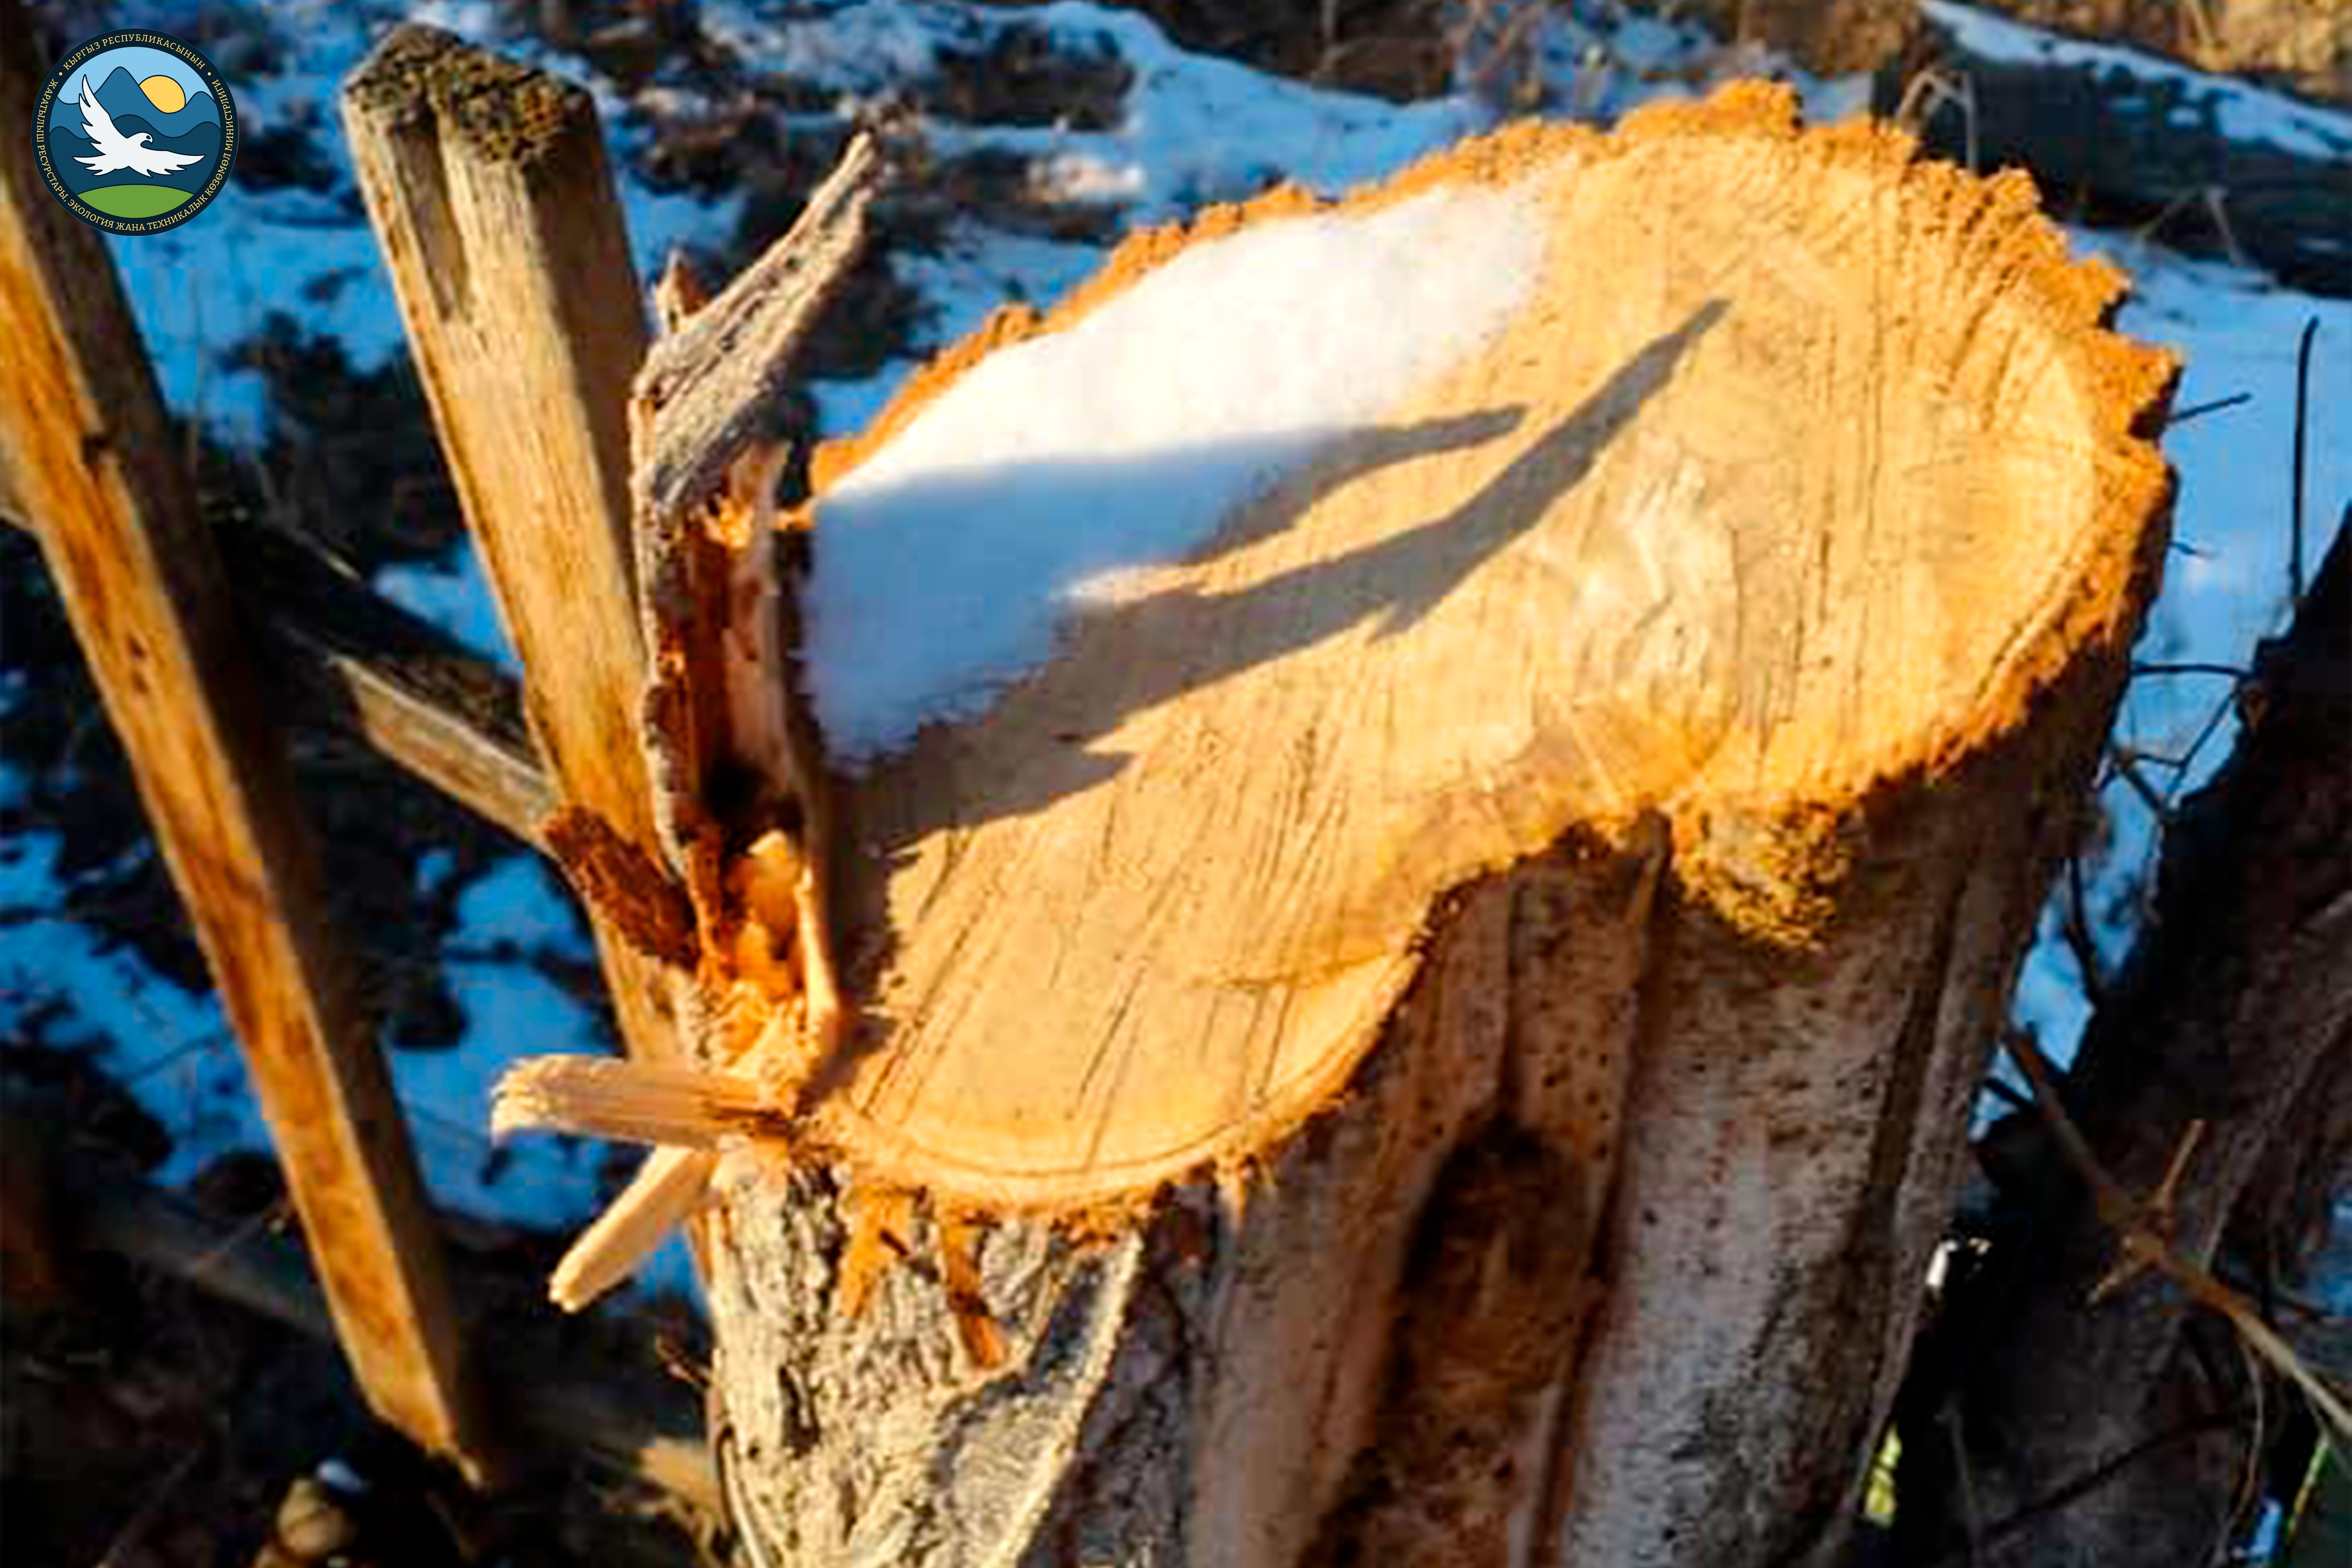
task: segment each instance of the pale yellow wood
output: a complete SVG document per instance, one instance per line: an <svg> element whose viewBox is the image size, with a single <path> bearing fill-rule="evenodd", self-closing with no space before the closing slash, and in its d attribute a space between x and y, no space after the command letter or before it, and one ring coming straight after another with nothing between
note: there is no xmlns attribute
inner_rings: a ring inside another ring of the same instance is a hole
<svg viewBox="0 0 2352 1568"><path fill-rule="evenodd" d="M828 1139L878 1177L994 1203L1065 1206L1105 1200L1265 1148L1343 1085L1416 968L1415 939L1448 891L1547 847L1572 825L1622 823L1640 811L1830 811L1886 781L1937 766L2009 724L2076 641L2125 611L2140 539L2111 520L2146 512L2166 482L2153 452L2120 445L2121 428L2165 371L2082 331L2117 283L2097 268L2069 271L2026 186L1917 165L1890 132L1796 133L1784 110L1744 101L1645 117L1615 140L1568 128L1513 132L1361 200L1380 203L1442 176L1503 183L1542 208L1551 240L1542 279L1501 337L1246 511L1192 562L1139 575L1071 634L1062 655L975 721L942 727L840 791L839 918L860 1032L816 1119ZM1752 893L1726 878L1713 888L1734 919L1801 942L1809 873ZM1045 330L1118 297L1114 278Z"/></svg>
<svg viewBox="0 0 2352 1568"><path fill-rule="evenodd" d="M522 717L519 683L431 625L371 591L331 561L289 536L264 529L240 529L223 537L230 572L247 603L254 605L277 656L278 688L302 704L301 719L338 731L352 742L374 751L523 842L535 845L556 804Z"/></svg>
<svg viewBox="0 0 2352 1568"><path fill-rule="evenodd" d="M281 752L254 689L226 586L102 240L63 210L43 185L29 141L0 136L0 447L14 500L36 524L49 565L247 1061L345 1352L371 1407L422 1445L484 1475L489 1463L444 1276L441 1244L404 1127L319 885L310 830L290 794ZM0 28L0 113L14 127L31 123L38 81L26 27Z"/></svg>
<svg viewBox="0 0 2352 1568"><path fill-rule="evenodd" d="M635 724L644 670L629 532L627 397L646 339L644 312L593 106L584 90L466 46L447 34L412 25L391 34L344 86L344 115L357 172L464 508L526 675L526 710L562 803L593 811L638 848L657 854L652 798ZM600 922L599 943L615 1009L631 1052L659 1058L674 1049L666 974Z"/></svg>

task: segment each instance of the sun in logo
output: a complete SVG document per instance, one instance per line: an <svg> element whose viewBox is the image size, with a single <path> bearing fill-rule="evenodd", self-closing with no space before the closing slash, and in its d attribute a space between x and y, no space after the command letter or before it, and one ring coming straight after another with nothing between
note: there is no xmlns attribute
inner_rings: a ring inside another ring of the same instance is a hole
<svg viewBox="0 0 2352 1568"><path fill-rule="evenodd" d="M67 54L50 78L35 121L42 167L54 195L83 220L111 233L150 233L174 226L199 213L223 187L234 159L236 139L236 108L218 73L198 51L168 36L143 31L106 34Z"/></svg>

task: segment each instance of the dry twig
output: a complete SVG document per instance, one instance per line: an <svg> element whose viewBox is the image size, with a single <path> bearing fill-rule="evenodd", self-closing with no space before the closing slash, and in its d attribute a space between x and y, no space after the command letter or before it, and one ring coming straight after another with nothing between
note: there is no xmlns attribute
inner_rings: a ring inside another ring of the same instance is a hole
<svg viewBox="0 0 2352 1568"><path fill-rule="evenodd" d="M2296 1386L2308 1400L2335 1443L2352 1450L2352 1408L2269 1326L2245 1300L2213 1278L2207 1269L2181 1257L2148 1215L2147 1205L2135 1203L2108 1174L2063 1108L2047 1063L2028 1030L2010 1034L2006 1047L2031 1081L2039 1109L2069 1163L2091 1190L2100 1217L2117 1236L2124 1263L2132 1271L2152 1268L2171 1279L2193 1301L2222 1316L2239 1334L2249 1351ZM2186 1139L2165 1182L2171 1186L2194 1139Z"/></svg>

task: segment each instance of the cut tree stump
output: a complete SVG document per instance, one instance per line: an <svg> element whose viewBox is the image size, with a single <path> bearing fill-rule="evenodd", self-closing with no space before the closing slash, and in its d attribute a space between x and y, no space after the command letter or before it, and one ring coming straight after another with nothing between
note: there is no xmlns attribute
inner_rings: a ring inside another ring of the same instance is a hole
<svg viewBox="0 0 2352 1568"><path fill-rule="evenodd" d="M1786 92L1748 88L1596 132L1530 126L1468 144L1339 208L1369 215L1449 184L1521 203L1540 234L1531 284L1501 329L1361 428L1339 432L1181 563L1132 572L992 703L866 765L802 777L825 808L792 825L824 891L822 931L779 931L749 822L707 798L728 872L678 864L700 918L703 1078L592 1071L589 1100L635 1082L635 1129L716 1147L719 1210L707 1233L722 1478L757 1560L779 1563L1793 1563L1834 1552L1903 1370L1923 1273L1951 1200L1972 1095L2054 854L2074 824L2162 556L2170 478L2153 447L2174 369L2104 330L2121 278L2068 259L2023 178L1971 179L1875 127L1801 132ZM785 561L827 549L827 497L995 357L1112 312L1172 260L1318 209L1293 191L1135 240L1051 317L1007 314L919 378L864 441L817 454L817 500L786 535ZM651 609L672 638L719 640L728 616L709 593ZM725 731L746 706L709 689L671 708ZM776 977L824 972L839 980L842 1023Z"/></svg>

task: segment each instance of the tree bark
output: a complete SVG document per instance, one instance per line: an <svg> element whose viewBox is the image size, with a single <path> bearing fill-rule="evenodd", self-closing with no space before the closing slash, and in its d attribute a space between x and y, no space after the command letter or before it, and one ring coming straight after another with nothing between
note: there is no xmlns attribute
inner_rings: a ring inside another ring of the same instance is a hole
<svg viewBox="0 0 2352 1568"><path fill-rule="evenodd" d="M2289 635L2262 647L2240 707L2245 727L2233 758L2167 827L2156 902L2144 936L2093 1018L2066 1083L2070 1111L2102 1164L2128 1193L2155 1194L2196 1121L2204 1125L2174 1195L2174 1248L2197 1265L2212 1264L2232 1217L2261 1231L2287 1268L2315 1242L2314 1193L2340 1189L2352 1053L2352 531L2340 533ZM2229 1544L2251 1444L2262 1441L2243 1357L2225 1325L2192 1308L2168 1282L2149 1275L2095 1305L2090 1295L2116 1263L2116 1239L2076 1180L2053 1158L2011 1155L1995 1225L2011 1241L1949 1312L1969 1347L1906 1440L1898 1522L1920 1562L1980 1535L1972 1563L2218 1563ZM2063 1507L2037 1507L2063 1488L2129 1454L2132 1461Z"/></svg>
<svg viewBox="0 0 2352 1568"><path fill-rule="evenodd" d="M1654 8L1700 17L1723 38L1767 44L1820 75L1874 71L1878 111L1892 114L1929 79L1943 89L1924 100L1919 129L1930 153L1978 170L2022 167L2081 221L2153 231L2174 249L2228 257L2265 268L2293 288L2339 297L2352 292L2352 254L2341 242L2352 221L2352 185L2341 173L2352 148L2352 0L1972 0L1964 6L1875 0L1698 0Z"/></svg>
<svg viewBox="0 0 2352 1568"><path fill-rule="evenodd" d="M1906 1360L1920 1280L1952 1197L1971 1096L2054 854L2077 810L2160 559L2170 480L2150 445L2172 367L2105 334L2115 275L2070 264L2021 181L1971 181L1877 130L1801 132L1787 95L1753 89L1637 118L1613 137L1549 127L1476 142L1341 209L1367 209L1450 180L1514 189L1540 206L1549 259L1502 339L1232 520L1211 551L1153 575L993 707L856 774L832 770L814 857L847 1016L837 1051L769 1026L735 1064L771 1097L713 1091L707 1127L749 1134L707 1226L721 1470L740 1530L763 1563L1824 1563L1832 1559ZM933 369L860 447L820 455L813 548L824 548L823 491L988 353L1083 320L1182 249L1310 208L1295 192L1136 242L1052 318L1004 318ZM744 907L686 867L705 920L704 984L758 1011L760 990L729 967Z"/></svg>

